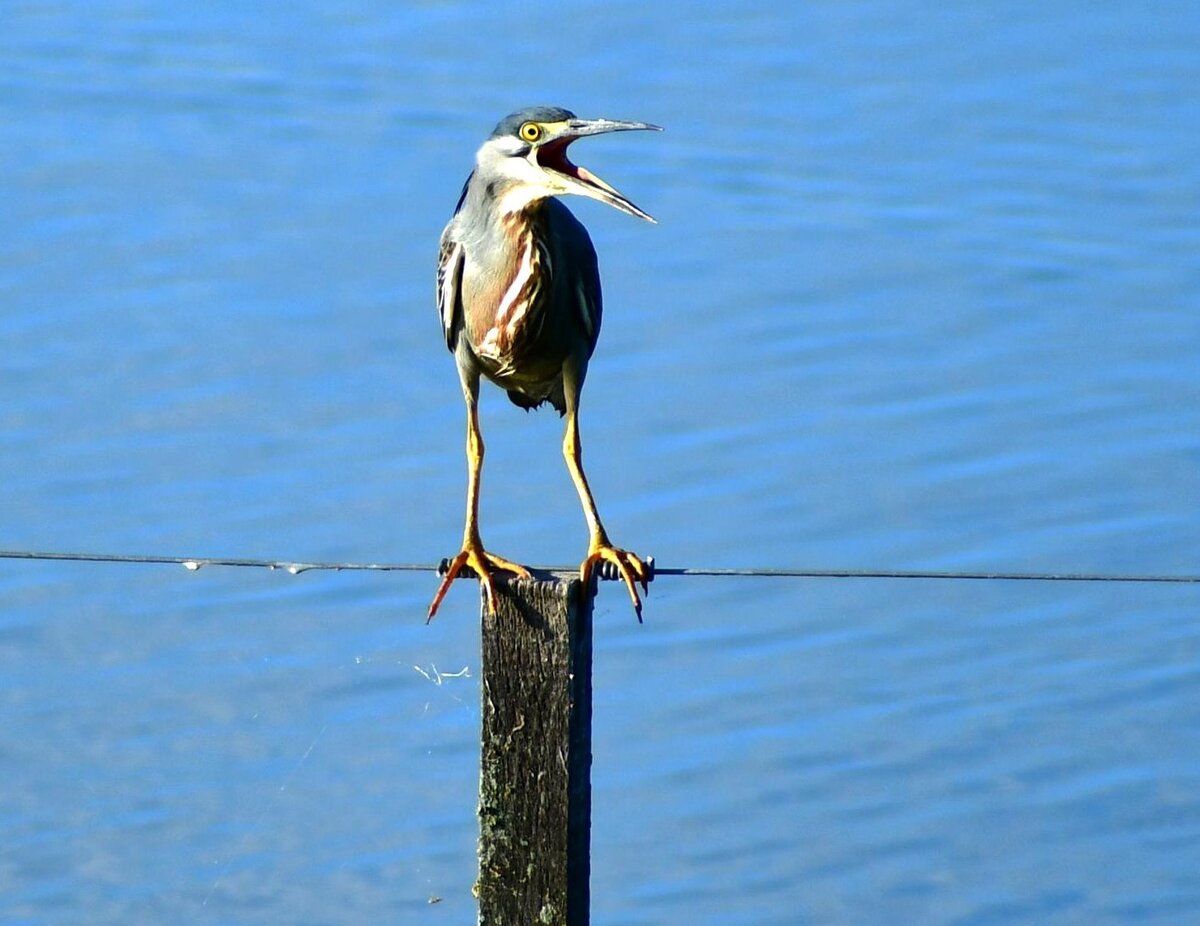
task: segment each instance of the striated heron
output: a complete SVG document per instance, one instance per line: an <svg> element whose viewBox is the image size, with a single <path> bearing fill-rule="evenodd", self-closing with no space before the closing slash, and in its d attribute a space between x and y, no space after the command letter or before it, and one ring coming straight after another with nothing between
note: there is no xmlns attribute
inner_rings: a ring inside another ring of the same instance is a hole
<svg viewBox="0 0 1200 926"><path fill-rule="evenodd" d="M610 543L582 467L578 419L580 393L601 326L601 287L595 251L586 229L556 197L567 193L587 196L648 221L655 220L603 180L567 159L567 147L580 137L625 130L662 130L648 123L602 119L584 120L559 107L530 107L503 118L478 151L455 212L441 236L437 275L437 303L446 344L454 355L467 407L468 492L463 549L453 558L428 611L431 620L455 577L466 566L481 579L489 609L495 610L494 570L529 576L525 567L485 551L478 526L480 480L484 451L477 410L480 374L507 391L513 403L528 410L548 402L566 419L563 452L582 504L590 535L588 551L579 571L586 594L596 565L604 560L615 566L627 588L640 622L641 603L635 583L647 590L648 568L639 557Z"/></svg>

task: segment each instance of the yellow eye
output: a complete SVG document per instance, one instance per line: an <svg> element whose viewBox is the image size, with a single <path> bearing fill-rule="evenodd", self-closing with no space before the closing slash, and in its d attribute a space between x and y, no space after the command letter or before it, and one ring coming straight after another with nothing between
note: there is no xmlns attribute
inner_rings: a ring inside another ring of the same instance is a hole
<svg viewBox="0 0 1200 926"><path fill-rule="evenodd" d="M542 133L542 129L538 124L531 122L526 122L520 127L519 134L522 139L528 142L534 142L538 140Z"/></svg>

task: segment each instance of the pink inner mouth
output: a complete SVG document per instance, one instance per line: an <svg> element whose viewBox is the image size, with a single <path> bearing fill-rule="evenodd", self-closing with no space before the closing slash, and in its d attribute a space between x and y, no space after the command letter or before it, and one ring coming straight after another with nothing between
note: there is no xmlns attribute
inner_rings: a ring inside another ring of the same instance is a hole
<svg viewBox="0 0 1200 926"><path fill-rule="evenodd" d="M573 138L548 144L539 149L537 153L537 160L542 167L555 171L592 185L596 185L594 176L584 168L572 163L567 156L567 149Z"/></svg>

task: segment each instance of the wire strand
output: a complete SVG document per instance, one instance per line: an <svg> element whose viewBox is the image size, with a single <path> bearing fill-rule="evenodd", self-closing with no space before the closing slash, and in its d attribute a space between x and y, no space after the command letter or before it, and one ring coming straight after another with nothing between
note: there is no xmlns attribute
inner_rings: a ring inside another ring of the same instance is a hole
<svg viewBox="0 0 1200 926"><path fill-rule="evenodd" d="M655 565L650 558L652 576L782 578L965 580L1094 582L1127 583L1200 584L1200 575L1172 575L1105 573L982 571L881 570L779 568L664 567ZM0 559L140 564L181 565L192 572L205 567L239 567L286 571L293 575L309 571L436 572L444 569L445 560L440 564L340 562L312 562L231 557L200 557L73 552L0 550ZM574 566L534 566L535 571L554 572L573 572Z"/></svg>
<svg viewBox="0 0 1200 926"><path fill-rule="evenodd" d="M816 578L855 579L985 580L1156 583L1200 584L1200 575L1109 574L1105 573L957 571L911 570L841 570L769 568L744 569L700 568L689 567L679 568L656 567L656 575Z"/></svg>

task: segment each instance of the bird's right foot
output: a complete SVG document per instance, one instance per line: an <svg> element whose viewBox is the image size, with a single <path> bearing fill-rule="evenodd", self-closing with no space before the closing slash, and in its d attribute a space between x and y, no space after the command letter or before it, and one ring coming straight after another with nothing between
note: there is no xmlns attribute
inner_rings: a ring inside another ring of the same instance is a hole
<svg viewBox="0 0 1200 926"><path fill-rule="evenodd" d="M475 540L464 543L464 548L451 561L428 611L427 624L433 619L452 582L466 566L477 575L484 590L485 598L490 614L494 615L496 608L496 593L492 572L498 570L509 572L523 578L530 578L530 572L524 566L484 551L481 541Z"/></svg>

